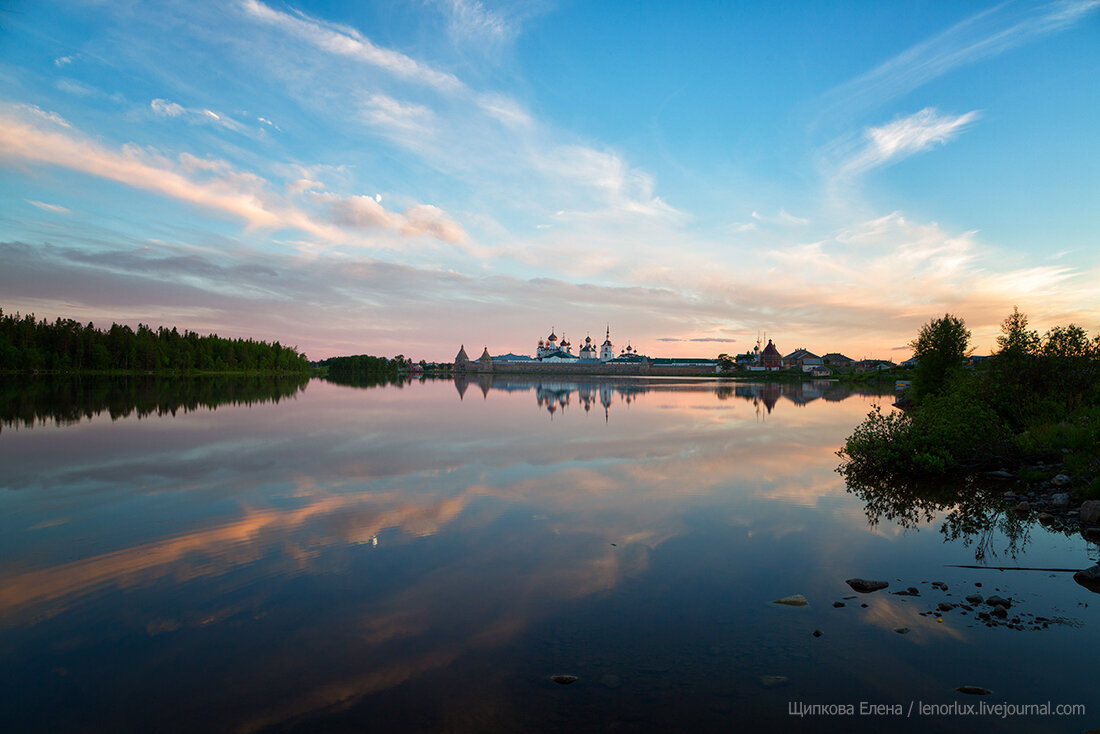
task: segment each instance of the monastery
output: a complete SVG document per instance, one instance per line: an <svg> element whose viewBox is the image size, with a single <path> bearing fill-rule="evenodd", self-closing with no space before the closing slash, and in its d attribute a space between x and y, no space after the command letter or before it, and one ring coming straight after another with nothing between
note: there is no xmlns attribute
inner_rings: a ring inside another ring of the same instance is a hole
<svg viewBox="0 0 1100 734"><path fill-rule="evenodd" d="M616 355L608 324L603 343L597 346L590 336L586 337L577 354L573 352L573 346L563 334L560 339L552 328L550 335L538 340L534 357L510 354L492 357L486 347L478 360L471 360L462 345L454 361L455 371L484 372L574 372L586 374L632 375L647 374L694 374L717 371L717 360L707 359L652 358L642 354L629 344Z"/></svg>

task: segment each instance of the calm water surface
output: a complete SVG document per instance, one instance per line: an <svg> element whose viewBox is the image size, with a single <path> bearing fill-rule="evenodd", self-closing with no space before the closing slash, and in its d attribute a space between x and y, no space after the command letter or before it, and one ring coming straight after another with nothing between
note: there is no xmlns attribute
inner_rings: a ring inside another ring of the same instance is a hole
<svg viewBox="0 0 1100 734"><path fill-rule="evenodd" d="M361 388L316 381L261 387L10 387L0 405L0 727L13 732L222 731L732 731L736 730L1081 731L1100 725L1094 670L1100 643L1100 600L1065 573L952 568L949 564L1082 569L1097 562L1097 546L989 513L958 537L940 531L948 506L925 520L889 521L891 499L852 494L836 471L836 449L872 406L892 398L849 394L832 383L771 386L680 380L583 382L441 381ZM1014 612L1053 620L1044 630L988 628L960 610L923 616L939 602L995 591L1014 600ZM921 715L919 706L1085 703L1085 717ZM797 704L854 705L852 716L793 718ZM848 600L851 576L889 580L890 589ZM916 708L908 715L859 716L860 702ZM770 602L803 593L810 605L796 609ZM961 684L993 689L982 698L955 693ZM920 598L890 595L909 586L920 588ZM561 673L579 678L565 687L550 680Z"/></svg>

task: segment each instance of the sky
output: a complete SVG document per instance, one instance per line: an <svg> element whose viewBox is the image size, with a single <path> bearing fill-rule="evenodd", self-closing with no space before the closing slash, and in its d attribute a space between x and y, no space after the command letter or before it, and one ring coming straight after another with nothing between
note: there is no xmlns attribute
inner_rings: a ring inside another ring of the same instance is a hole
<svg viewBox="0 0 1100 734"><path fill-rule="evenodd" d="M307 2L240 0L169 2L6 0L0 6L0 309L54 319L160 325L296 345L312 359L359 353L450 361L458 350L527 353L552 330L579 346L587 334L655 356L712 356L749 350L763 337L782 351L842 352L853 358L905 359L920 325L949 312L965 319L976 354L990 354L1003 320L1018 306L1038 331L1072 322L1100 333L1100 0L1037 2L625 2L442 0Z"/></svg>

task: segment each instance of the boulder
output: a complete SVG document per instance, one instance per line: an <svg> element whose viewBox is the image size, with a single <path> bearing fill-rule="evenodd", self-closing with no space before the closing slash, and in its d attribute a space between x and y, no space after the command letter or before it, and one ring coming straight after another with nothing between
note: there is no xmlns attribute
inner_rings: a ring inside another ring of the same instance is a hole
<svg viewBox="0 0 1100 734"><path fill-rule="evenodd" d="M1079 519L1083 522L1089 524L1100 524L1100 500L1090 500L1083 503L1079 511Z"/></svg>
<svg viewBox="0 0 1100 734"><path fill-rule="evenodd" d="M889 587L889 582L877 580L867 580L858 578L846 579L846 583L855 591L863 593L869 593Z"/></svg>
<svg viewBox="0 0 1100 734"><path fill-rule="evenodd" d="M1100 564L1077 572L1073 577L1076 582L1091 591L1096 593L1100 593Z"/></svg>
<svg viewBox="0 0 1100 734"><path fill-rule="evenodd" d="M983 687L970 685L964 685L955 689L959 692L970 695L989 695L993 692L991 690Z"/></svg>
<svg viewBox="0 0 1100 734"><path fill-rule="evenodd" d="M1064 486L1070 481L1070 477L1064 474L1059 474L1051 479L1051 484L1055 486Z"/></svg>
<svg viewBox="0 0 1100 734"><path fill-rule="evenodd" d="M1051 496L1051 502L1054 507L1067 507L1069 504L1069 497L1067 493L1056 493Z"/></svg>

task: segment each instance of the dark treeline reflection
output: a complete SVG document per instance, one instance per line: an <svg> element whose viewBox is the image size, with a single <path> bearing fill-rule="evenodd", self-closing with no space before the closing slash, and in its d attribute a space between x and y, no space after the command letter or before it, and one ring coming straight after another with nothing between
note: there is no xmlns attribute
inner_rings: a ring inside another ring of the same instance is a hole
<svg viewBox="0 0 1100 734"><path fill-rule="evenodd" d="M1010 509L1006 509L1002 498L1003 486L993 484L985 477L966 477L950 481L922 481L896 476L887 481L877 478L867 478L850 471L837 470L845 477L847 490L862 501L870 526L876 526L883 520L892 522L907 530L920 527L931 522L942 513L943 521L939 529L946 541L958 541L965 547L973 546L976 560L983 561L990 554L996 556L999 550L993 545L998 533L1002 534L1006 545L1001 551L1013 559L1023 551L1030 539L1030 524Z"/></svg>
<svg viewBox="0 0 1100 734"><path fill-rule="evenodd" d="M303 391L310 378L306 375L260 376L221 375L192 377L47 375L35 377L11 376L0 378L0 426L30 426L51 421L59 425L72 424L105 412L113 419L135 415L139 417L214 408L226 403L247 405L279 401Z"/></svg>
<svg viewBox="0 0 1100 734"><path fill-rule="evenodd" d="M414 377L404 374L367 374L351 376L340 374L335 375L330 371L323 379L333 384L357 388L370 388L390 386L402 387L415 381L422 382L436 378L420 376Z"/></svg>
<svg viewBox="0 0 1100 734"><path fill-rule="evenodd" d="M665 379L655 378L622 379L574 378L565 375L542 378L529 376L497 376L490 374L460 374L453 377L460 399L464 399L471 388L478 389L486 399L492 391L515 392L533 392L537 403L551 414L576 406L588 413L594 408L602 409L608 416L612 405L618 402L629 404L647 393L692 392L713 393L720 400L738 399L752 403L761 413L770 413L782 399L802 407L816 400L839 401L855 395L876 396L893 396L892 390L873 386L848 384L829 380L811 380L793 383L777 382L735 382L710 378Z"/></svg>

